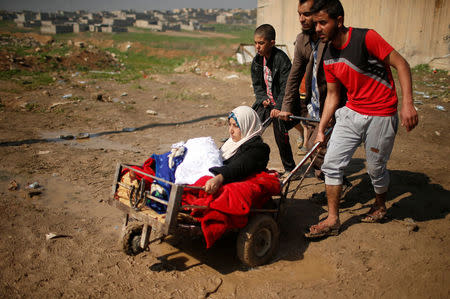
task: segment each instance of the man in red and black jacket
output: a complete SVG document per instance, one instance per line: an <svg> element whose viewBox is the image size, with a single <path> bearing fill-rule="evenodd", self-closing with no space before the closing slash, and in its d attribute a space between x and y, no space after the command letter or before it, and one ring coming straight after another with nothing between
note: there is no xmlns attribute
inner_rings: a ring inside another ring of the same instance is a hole
<svg viewBox="0 0 450 299"><path fill-rule="evenodd" d="M342 187L343 170L348 164L357 147L364 142L368 172L376 195L375 202L371 209L361 220L365 222L379 222L386 216L385 200L389 184L389 172L385 168L393 147L398 125L397 106L398 100L390 66L397 69L402 92L402 106L400 112L401 124L410 132L418 123L418 115L413 105L411 72L408 62L378 34L374 30L344 27L344 10L339 0L315 0L312 10L317 33L322 40L329 43L324 56L324 67L327 84L327 93L316 142L325 142L324 131L334 114L336 123L330 139L322 170L325 175L325 181L328 204L328 217L323 221L310 227L310 231L304 236L314 238L338 234L340 225L339 216L339 203ZM340 91L343 86L347 89L347 105L338 109Z"/></svg>

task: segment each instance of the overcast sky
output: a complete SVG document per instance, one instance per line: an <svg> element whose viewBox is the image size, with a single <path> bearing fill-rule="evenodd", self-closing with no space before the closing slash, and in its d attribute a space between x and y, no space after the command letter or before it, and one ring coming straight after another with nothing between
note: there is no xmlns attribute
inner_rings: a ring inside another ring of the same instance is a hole
<svg viewBox="0 0 450 299"><path fill-rule="evenodd" d="M247 9L256 8L257 0L0 0L0 9L13 11L26 10L40 11L43 12L61 10L71 11L80 10L98 11L105 10L118 10L123 9L146 10L157 9L164 10L178 8L243 8Z"/></svg>

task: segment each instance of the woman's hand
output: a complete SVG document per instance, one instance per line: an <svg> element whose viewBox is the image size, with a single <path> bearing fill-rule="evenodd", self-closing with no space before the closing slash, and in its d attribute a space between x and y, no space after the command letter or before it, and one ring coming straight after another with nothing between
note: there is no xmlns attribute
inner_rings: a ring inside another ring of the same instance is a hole
<svg viewBox="0 0 450 299"><path fill-rule="evenodd" d="M219 174L214 177L208 180L205 184L205 192L209 194L213 194L217 192L223 183L224 179L225 178L221 175L223 174Z"/></svg>

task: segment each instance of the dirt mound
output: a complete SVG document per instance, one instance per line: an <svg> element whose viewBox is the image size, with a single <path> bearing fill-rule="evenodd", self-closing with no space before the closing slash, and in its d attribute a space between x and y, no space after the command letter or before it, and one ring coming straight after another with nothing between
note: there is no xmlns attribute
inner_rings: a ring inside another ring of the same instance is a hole
<svg viewBox="0 0 450 299"><path fill-rule="evenodd" d="M118 66L118 60L109 53L105 53L105 52L98 49L86 49L84 50L78 50L68 54L71 54L66 57L62 57L62 61L61 63L64 67L68 69L79 68L84 68L96 70L101 69L109 68Z"/></svg>
<svg viewBox="0 0 450 299"><path fill-rule="evenodd" d="M37 42L41 45L45 45L50 44L55 41L54 40L52 36L45 35L41 35L36 33L14 33L14 36L20 39L31 39Z"/></svg>
<svg viewBox="0 0 450 299"><path fill-rule="evenodd" d="M23 70L37 72L42 72L52 70L89 70L93 70L118 67L118 60L110 54L93 46L87 48L71 47L69 51L64 54L54 54L55 50L68 45L60 42L56 43L44 38L40 39L36 39L39 35L33 36L29 34L15 34L13 35L4 35L0 36L0 44L2 48L0 51L0 71ZM46 39L49 42L44 46L40 46ZM19 51L16 49L24 49Z"/></svg>

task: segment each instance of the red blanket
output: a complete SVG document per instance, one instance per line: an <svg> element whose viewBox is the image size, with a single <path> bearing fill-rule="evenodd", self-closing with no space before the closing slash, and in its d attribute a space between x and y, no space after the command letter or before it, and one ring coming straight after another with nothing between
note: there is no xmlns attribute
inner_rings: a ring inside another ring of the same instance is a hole
<svg viewBox="0 0 450 299"><path fill-rule="evenodd" d="M231 183L223 185L216 194L210 195L201 190L185 188L182 199L183 204L206 206L210 208L206 210L194 210L191 214L201 222L202 229L207 245L209 249L214 243L226 230L234 228L242 228L247 224L250 208L261 208L272 196L280 193L281 189L280 181L275 173L262 172L248 178L244 181ZM199 179L194 185L197 186L204 186L205 182L212 177L205 176Z"/></svg>
<svg viewBox="0 0 450 299"><path fill-rule="evenodd" d="M130 169L134 169L139 170L151 175L155 176L155 172L153 169L154 159L150 157L144 163L142 167L138 166L129 166L129 168L124 168L121 173L121 176L125 175L126 173L130 171ZM136 179L140 181L143 177L145 181L146 190L147 189L149 189L151 184L153 180L151 177L145 176L137 172L136 172L131 171L130 176L132 180Z"/></svg>

